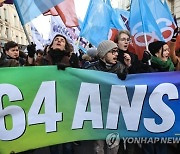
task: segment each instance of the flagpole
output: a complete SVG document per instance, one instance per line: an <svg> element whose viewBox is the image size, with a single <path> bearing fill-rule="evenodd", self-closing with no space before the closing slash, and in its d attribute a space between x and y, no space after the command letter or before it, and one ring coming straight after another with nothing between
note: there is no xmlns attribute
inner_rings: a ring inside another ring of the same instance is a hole
<svg viewBox="0 0 180 154"><path fill-rule="evenodd" d="M148 46L146 33L144 33L144 37L145 41L146 51L148 51Z"/></svg>
<svg viewBox="0 0 180 154"><path fill-rule="evenodd" d="M147 51L151 54L148 49L147 37L146 33L144 33L144 37L145 41L146 51ZM151 62L149 58L148 63L150 66L151 64Z"/></svg>
<svg viewBox="0 0 180 154"><path fill-rule="evenodd" d="M22 14L21 16L20 10L17 4L16 0L14 0L14 5L16 9L16 11L18 15L22 26L28 42L30 45L31 41L28 34L27 30L24 24Z"/></svg>

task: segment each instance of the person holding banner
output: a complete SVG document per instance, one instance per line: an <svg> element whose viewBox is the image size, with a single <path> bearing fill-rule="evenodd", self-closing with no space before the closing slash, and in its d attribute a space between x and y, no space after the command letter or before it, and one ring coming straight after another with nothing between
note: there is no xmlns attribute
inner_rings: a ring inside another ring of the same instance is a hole
<svg viewBox="0 0 180 154"><path fill-rule="evenodd" d="M93 62L86 68L88 69L101 71L113 73L116 73L119 79L124 80L126 79L127 71L128 67L121 63L122 62L117 61L118 53L118 48L117 44L110 40L104 40L106 41L102 41L98 46L97 51L97 56L99 59L98 61L94 62ZM98 141L94 141L94 153L99 154L105 154L103 153L112 154L117 154L119 149L119 147L118 145L112 148L106 148L105 149L106 145L104 140L96 140Z"/></svg>
<svg viewBox="0 0 180 154"><path fill-rule="evenodd" d="M66 37L60 34L57 34L53 39L53 40L50 45L49 44L48 50L44 56L40 59L38 61L36 64L37 66L48 65L58 65L58 68L61 69L65 69L66 67L70 67L79 68L79 61L78 56L74 53L72 45L67 41ZM32 44L27 47L28 53L28 60L30 64L34 64L35 66L34 57L35 52L36 54L35 46L36 45Z"/></svg>
<svg viewBox="0 0 180 154"><path fill-rule="evenodd" d="M34 54L36 53L35 46L34 44L29 45L28 49L27 47L28 53L28 55L31 60L29 61L33 62L32 64L39 66L50 65L57 65L58 69L64 70L67 67L79 67L79 60L76 54L73 53L73 48L72 46L63 35L57 34L53 39L47 50L46 54L44 55L36 61L36 64L34 64ZM53 154L73 154L73 144L71 143L65 143L63 144L50 146L50 153Z"/></svg>
<svg viewBox="0 0 180 154"><path fill-rule="evenodd" d="M86 68L89 69L101 71L107 72L116 73L119 79L124 80L126 79L126 76L128 72L128 67L122 63L118 61L117 62L118 52L118 48L117 44L110 40L104 40L106 41L102 41L98 46L97 51L97 56L99 60L95 62L93 62Z"/></svg>

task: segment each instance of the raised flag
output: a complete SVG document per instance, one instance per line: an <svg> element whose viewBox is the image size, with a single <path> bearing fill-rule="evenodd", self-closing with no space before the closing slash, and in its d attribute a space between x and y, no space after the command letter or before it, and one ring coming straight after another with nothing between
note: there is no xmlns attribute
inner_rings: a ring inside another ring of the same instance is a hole
<svg viewBox="0 0 180 154"><path fill-rule="evenodd" d="M51 29L49 37L51 41L52 40L56 34L60 34L66 37L69 42L69 43L74 44L75 39L73 35L72 37L72 33L70 33L70 30L65 26L63 22L59 16L51 16ZM74 33L75 35L75 32Z"/></svg>
<svg viewBox="0 0 180 154"><path fill-rule="evenodd" d="M45 43L44 45L45 41L46 40L44 40L42 35L41 35L33 24L32 22L30 23L32 36L33 41L36 45L36 49L42 49L43 51L44 48Z"/></svg>
<svg viewBox="0 0 180 154"><path fill-rule="evenodd" d="M46 15L52 15L57 16L59 15L66 26L67 27L76 27L80 24L78 24L78 19L76 14L74 0L64 0L63 2L55 6L43 14Z"/></svg>
<svg viewBox="0 0 180 154"><path fill-rule="evenodd" d="M64 0L45 0L47 1L41 0L14 0L14 3L19 16L20 20L22 24L23 25L24 25L41 14L45 12L49 9L53 7L63 1Z"/></svg>
<svg viewBox="0 0 180 154"><path fill-rule="evenodd" d="M106 4L101 0L91 0L89 4L87 12L81 28L80 35L80 36L85 38L97 47L100 42L108 39L108 35L111 24L111 16L112 10L111 12L111 7Z"/></svg>
<svg viewBox="0 0 180 154"><path fill-rule="evenodd" d="M131 5L129 23L130 29L135 50L136 54L138 55L139 59L142 59L143 53L144 50L147 49L147 45L152 42L156 40L161 40L163 41L164 39L158 26L145 0L132 0Z"/></svg>
<svg viewBox="0 0 180 154"><path fill-rule="evenodd" d="M128 23L129 15L129 11L128 11L121 9L115 8L117 9L112 8L111 23L111 28L109 32L108 39L112 40L113 41L114 41L117 34L118 34L118 30L127 29L128 29Z"/></svg>
<svg viewBox="0 0 180 154"><path fill-rule="evenodd" d="M176 26L175 22L166 2L165 0L164 3L160 0L148 0L148 5L154 18L155 19L157 24L158 24L159 29L160 29L165 41L167 42L170 41L173 35L174 29Z"/></svg>

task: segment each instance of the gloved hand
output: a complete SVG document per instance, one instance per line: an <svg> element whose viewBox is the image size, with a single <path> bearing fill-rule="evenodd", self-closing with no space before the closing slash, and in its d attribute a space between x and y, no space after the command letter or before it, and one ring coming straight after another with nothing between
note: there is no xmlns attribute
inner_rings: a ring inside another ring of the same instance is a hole
<svg viewBox="0 0 180 154"><path fill-rule="evenodd" d="M142 62L145 63L149 63L147 62L151 59L151 55L150 52L145 50L143 54Z"/></svg>
<svg viewBox="0 0 180 154"><path fill-rule="evenodd" d="M69 61L71 67L76 68L80 68L79 63L79 59L76 52L76 54L74 53L72 53L72 54Z"/></svg>
<svg viewBox="0 0 180 154"><path fill-rule="evenodd" d="M176 27L174 30L173 37L171 38L176 39L179 32L178 29L180 28Z"/></svg>
<svg viewBox="0 0 180 154"><path fill-rule="evenodd" d="M117 75L119 79L124 80L125 80L128 73L127 74L127 69L122 70L124 71L119 70L118 72L117 70Z"/></svg>
<svg viewBox="0 0 180 154"><path fill-rule="evenodd" d="M67 65L62 63L58 63L57 65L57 69L60 70L64 70L68 67L70 66Z"/></svg>
<svg viewBox="0 0 180 154"><path fill-rule="evenodd" d="M30 58L34 58L34 56L36 52L36 43L35 45L32 41L31 44L27 46L28 55Z"/></svg>

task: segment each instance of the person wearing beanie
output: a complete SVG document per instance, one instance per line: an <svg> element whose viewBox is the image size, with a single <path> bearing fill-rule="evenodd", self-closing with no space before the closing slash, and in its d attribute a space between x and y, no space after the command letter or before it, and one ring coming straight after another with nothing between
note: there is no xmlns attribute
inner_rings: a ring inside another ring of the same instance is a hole
<svg viewBox="0 0 180 154"><path fill-rule="evenodd" d="M174 65L170 57L169 58L169 54L170 50L169 47L166 42L160 41L156 41L151 43L148 45L148 48L151 54L152 54L151 61L151 65L152 71L150 72L159 72L174 71L175 69Z"/></svg>
<svg viewBox="0 0 180 154"><path fill-rule="evenodd" d="M117 44L110 40L105 40L100 43L97 48L97 53L98 61L91 63L87 69L97 70L107 72L116 73L121 80L125 80L126 76L128 72L127 70L128 68L127 66L117 60L118 52L117 48L118 50Z"/></svg>
<svg viewBox="0 0 180 154"><path fill-rule="evenodd" d="M113 73L116 73L119 79L120 78L121 80L125 80L127 73L127 66L126 66L122 63L118 61L117 60L118 52L118 48L117 44L110 40L105 40L100 43L97 48L97 53L98 61L91 63L87 69L101 71ZM106 145L105 147L106 142L103 140L96 140L98 141L94 141L94 153L99 154L107 153L108 154L117 154L118 152L119 147L117 145L115 148L109 149L105 149Z"/></svg>

